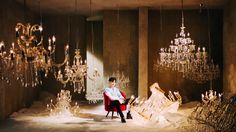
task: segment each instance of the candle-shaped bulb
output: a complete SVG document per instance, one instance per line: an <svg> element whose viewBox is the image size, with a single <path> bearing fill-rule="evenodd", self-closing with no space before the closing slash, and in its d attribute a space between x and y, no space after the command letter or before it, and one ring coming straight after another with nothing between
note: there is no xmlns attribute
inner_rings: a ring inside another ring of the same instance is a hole
<svg viewBox="0 0 236 132"><path fill-rule="evenodd" d="M15 45L13 41L12 46L13 50L14 49L14 45Z"/></svg>
<svg viewBox="0 0 236 132"><path fill-rule="evenodd" d="M49 44L48 49L50 52L52 49L52 48L51 44Z"/></svg>
<svg viewBox="0 0 236 132"><path fill-rule="evenodd" d="M52 37L52 42L54 43L56 40L55 36Z"/></svg>
<svg viewBox="0 0 236 132"><path fill-rule="evenodd" d="M131 99L134 99L135 98L133 94L131 97Z"/></svg>
<svg viewBox="0 0 236 132"><path fill-rule="evenodd" d="M51 38L48 39L49 45L51 44Z"/></svg>
<svg viewBox="0 0 236 132"><path fill-rule="evenodd" d="M201 94L202 98L204 98L204 94Z"/></svg>
<svg viewBox="0 0 236 132"><path fill-rule="evenodd" d="M67 51L69 49L69 45L67 43L66 48Z"/></svg>
<svg viewBox="0 0 236 132"><path fill-rule="evenodd" d="M40 32L44 31L43 30L42 26L39 26L39 27Z"/></svg>
<svg viewBox="0 0 236 132"><path fill-rule="evenodd" d="M200 51L200 47L198 47L198 51Z"/></svg>

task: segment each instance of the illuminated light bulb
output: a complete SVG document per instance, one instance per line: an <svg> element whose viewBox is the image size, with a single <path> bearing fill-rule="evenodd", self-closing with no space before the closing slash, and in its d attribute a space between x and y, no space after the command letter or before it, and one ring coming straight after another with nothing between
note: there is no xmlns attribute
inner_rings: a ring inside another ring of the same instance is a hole
<svg viewBox="0 0 236 132"><path fill-rule="evenodd" d="M54 35L52 38L53 44L56 40L55 36Z"/></svg>
<svg viewBox="0 0 236 132"><path fill-rule="evenodd" d="M13 41L12 46L13 50L14 49L14 45L15 45Z"/></svg>
<svg viewBox="0 0 236 132"><path fill-rule="evenodd" d="M43 30L42 26L39 26L39 27L40 32L44 31Z"/></svg>

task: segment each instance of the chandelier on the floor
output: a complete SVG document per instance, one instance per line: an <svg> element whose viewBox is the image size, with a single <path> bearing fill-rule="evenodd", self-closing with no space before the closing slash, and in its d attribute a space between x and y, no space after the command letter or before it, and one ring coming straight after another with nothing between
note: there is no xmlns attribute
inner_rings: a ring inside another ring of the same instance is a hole
<svg viewBox="0 0 236 132"><path fill-rule="evenodd" d="M211 88L210 90L205 92L205 94L201 94L202 102L206 104L210 102L212 103L216 103L217 104L221 102L221 99L223 94L222 93L218 93L217 95L217 92L212 90Z"/></svg>
<svg viewBox="0 0 236 132"><path fill-rule="evenodd" d="M76 101L75 103L72 107L71 103L72 101L71 99L72 97L69 90L61 90L61 92L57 94L56 102L51 99L49 104L47 104L47 110L51 113L48 115L52 116L59 117L67 117L74 116L78 114L80 109L78 104Z"/></svg>
<svg viewBox="0 0 236 132"><path fill-rule="evenodd" d="M154 83L154 84L150 86L150 90L152 93L150 97L147 100L143 99L136 98L134 101L129 102L129 104L131 107L131 112L134 119L140 122L145 123L149 122L153 122L158 123L156 122L161 122L166 119L165 118L164 115L169 112L177 112L178 109L180 104L182 103L182 98L179 93L180 92L174 92L174 94L171 92L169 92L168 99L165 95L163 90L159 87L158 83ZM133 99L133 97L130 98Z"/></svg>
<svg viewBox="0 0 236 132"><path fill-rule="evenodd" d="M84 92L85 90L85 78L87 74L87 67L86 60L83 61L81 56L80 53L80 49L76 49L75 52L74 60L73 61L73 65L71 66L69 65L69 61L67 61L65 66L63 74L61 70L58 71L57 80L60 81L65 87L68 82L72 83L74 88L74 92L76 92L80 93L81 91Z"/></svg>

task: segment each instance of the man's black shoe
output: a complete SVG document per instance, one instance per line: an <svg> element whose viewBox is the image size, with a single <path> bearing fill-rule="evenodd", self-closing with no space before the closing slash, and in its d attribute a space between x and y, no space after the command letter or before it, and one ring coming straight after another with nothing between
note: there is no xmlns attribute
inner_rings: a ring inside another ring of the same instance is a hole
<svg viewBox="0 0 236 132"><path fill-rule="evenodd" d="M126 119L132 119L132 117L130 113L130 110L127 114Z"/></svg>
<svg viewBox="0 0 236 132"><path fill-rule="evenodd" d="M126 119L125 121L124 117L122 117L121 120L122 123L126 123Z"/></svg>

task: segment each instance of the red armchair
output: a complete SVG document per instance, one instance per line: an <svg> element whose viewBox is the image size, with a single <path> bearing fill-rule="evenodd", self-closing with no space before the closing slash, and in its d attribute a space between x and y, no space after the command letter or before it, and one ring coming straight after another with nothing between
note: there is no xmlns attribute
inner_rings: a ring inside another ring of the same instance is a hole
<svg viewBox="0 0 236 132"><path fill-rule="evenodd" d="M112 120L113 118L114 111L118 111L117 110L115 107L111 107L110 105L110 101L111 101L109 97L104 93L106 92L103 93L104 97L104 106L106 111L108 111L107 115L105 116L107 117L111 110L112 114L112 118L111 116ZM126 104L121 104L120 107L122 111L125 111L127 109ZM121 95L125 98L126 98L126 94L124 92L120 91Z"/></svg>

